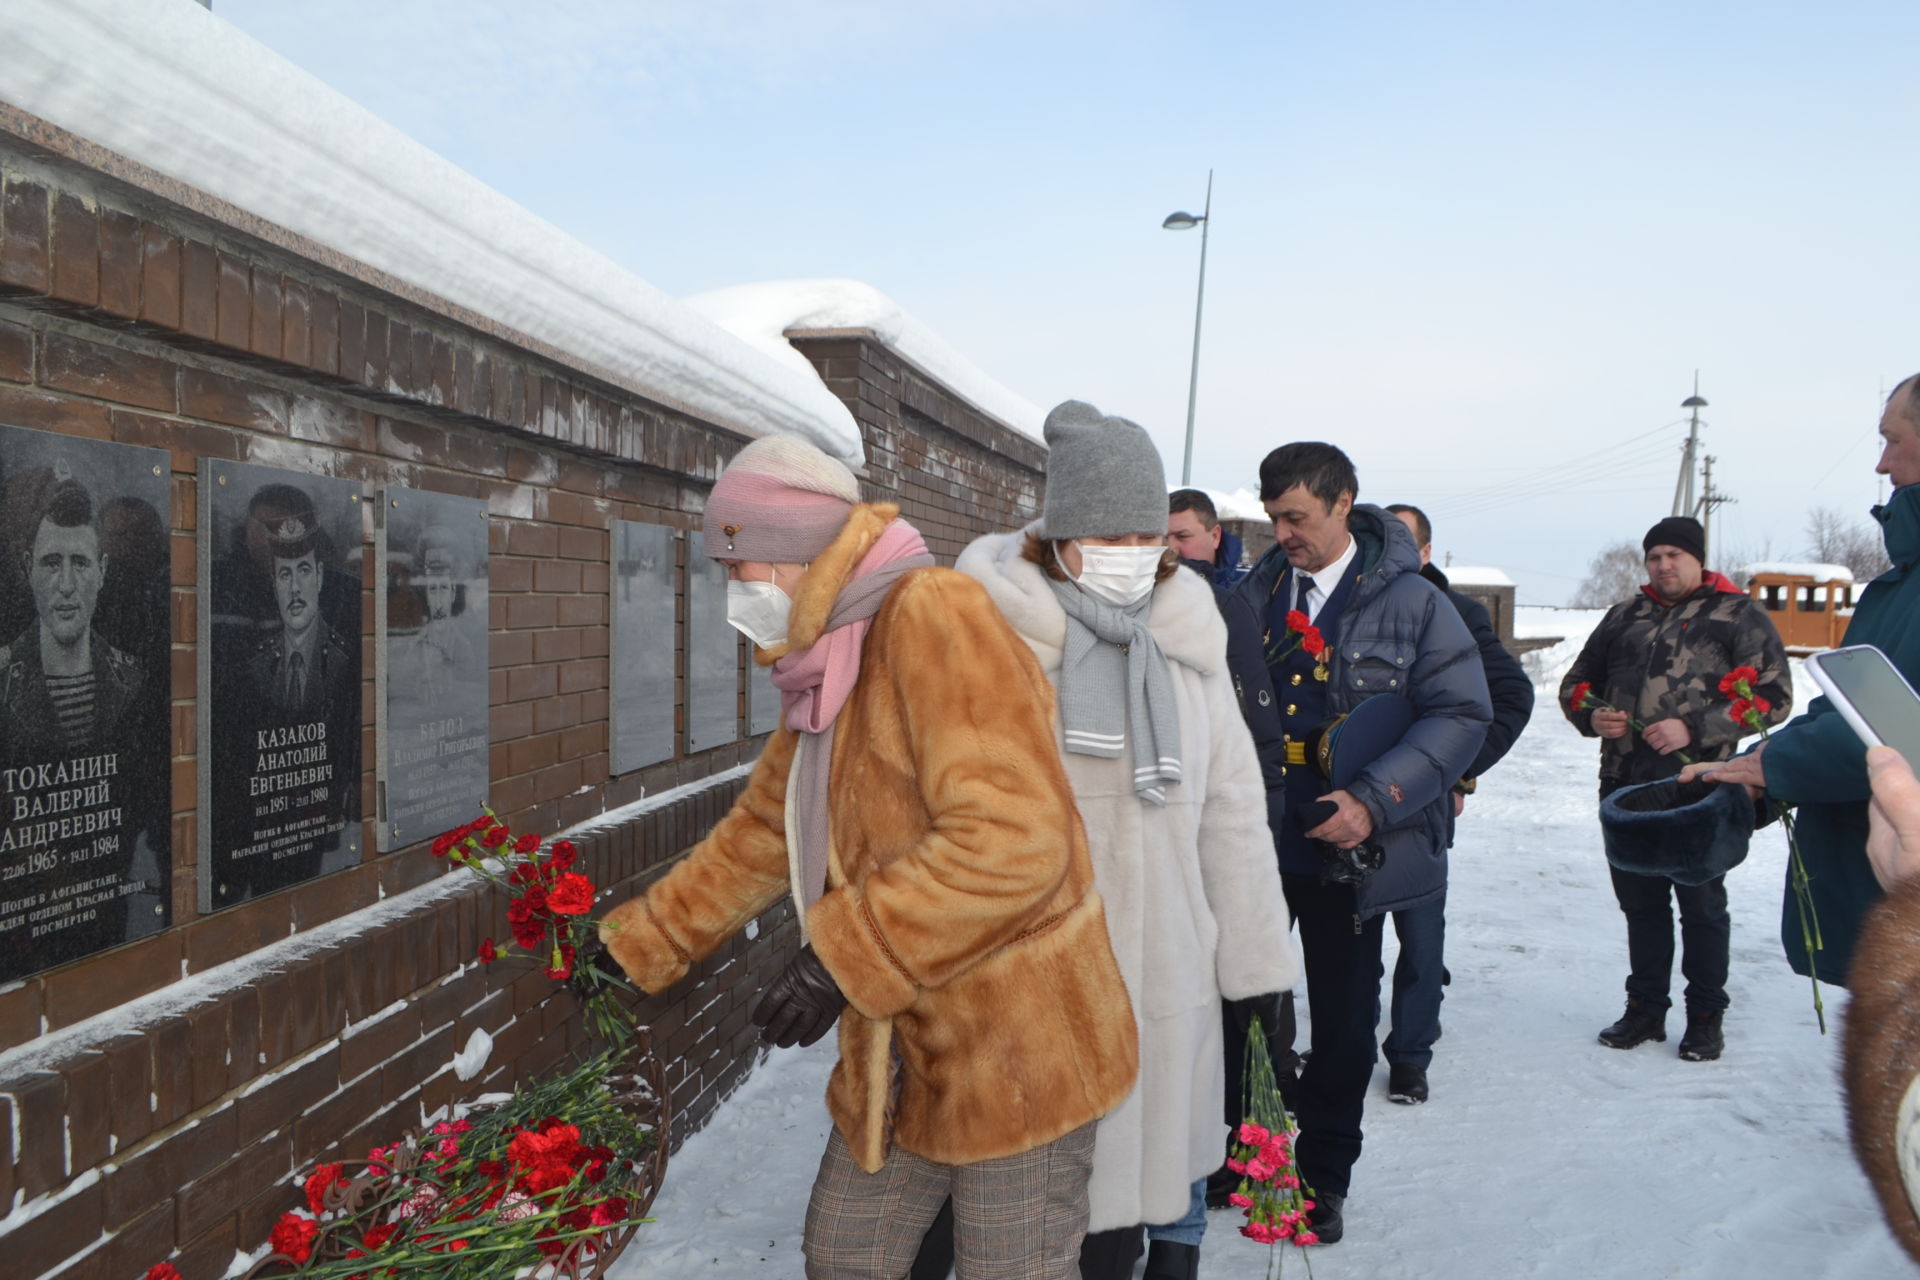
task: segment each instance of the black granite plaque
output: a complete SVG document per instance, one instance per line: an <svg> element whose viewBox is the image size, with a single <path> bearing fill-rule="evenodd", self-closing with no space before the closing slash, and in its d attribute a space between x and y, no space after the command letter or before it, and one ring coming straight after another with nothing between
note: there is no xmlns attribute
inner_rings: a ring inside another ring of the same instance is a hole
<svg viewBox="0 0 1920 1280"><path fill-rule="evenodd" d="M203 458L199 483L199 761L200 907L206 912L357 864L361 838L361 677L363 518L362 486L350 480Z"/></svg>
<svg viewBox="0 0 1920 1280"><path fill-rule="evenodd" d="M611 576L612 674L612 773L623 773L671 758L674 752L676 598L673 530L664 527L616 520L613 531Z"/></svg>
<svg viewBox="0 0 1920 1280"><path fill-rule="evenodd" d="M171 907L170 576L169 460L165 452L0 425L0 734L0 982L12 980L166 928Z"/></svg>
<svg viewBox="0 0 1920 1280"><path fill-rule="evenodd" d="M686 536L687 662L687 732L689 753L735 742L739 735L740 699L739 633L727 622L727 574L724 566L704 554L704 534L690 531Z"/></svg>
<svg viewBox="0 0 1920 1280"><path fill-rule="evenodd" d="M487 503L479 499L390 488L376 497L376 631L381 658L376 677L376 706L384 708L378 722L378 847L383 853L427 839L480 815L489 784L488 537Z"/></svg>

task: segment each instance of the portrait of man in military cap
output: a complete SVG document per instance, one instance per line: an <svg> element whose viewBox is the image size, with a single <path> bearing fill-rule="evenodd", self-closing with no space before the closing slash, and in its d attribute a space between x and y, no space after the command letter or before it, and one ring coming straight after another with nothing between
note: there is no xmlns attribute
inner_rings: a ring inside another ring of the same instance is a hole
<svg viewBox="0 0 1920 1280"><path fill-rule="evenodd" d="M202 910L213 910L357 864L362 842L362 506L360 486L350 480L208 458L202 472L201 642L202 753L213 765L202 769Z"/></svg>
<svg viewBox="0 0 1920 1280"><path fill-rule="evenodd" d="M262 637L247 662L248 674L258 695L285 720L322 719L331 713L358 674L353 648L325 618L321 596L328 572L325 535L318 523L311 501L304 492L289 485L272 485L255 496L248 535L257 528L264 541L267 576L279 625Z"/></svg>

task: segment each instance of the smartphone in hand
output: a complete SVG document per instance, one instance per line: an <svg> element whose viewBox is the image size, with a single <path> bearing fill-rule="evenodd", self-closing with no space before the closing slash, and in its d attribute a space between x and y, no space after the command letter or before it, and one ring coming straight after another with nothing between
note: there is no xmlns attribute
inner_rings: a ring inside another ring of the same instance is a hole
<svg viewBox="0 0 1920 1280"><path fill-rule="evenodd" d="M1805 659L1810 675L1866 745L1886 745L1898 750L1910 765L1920 769L1920 696L1878 648L1860 644L1818 653Z"/></svg>

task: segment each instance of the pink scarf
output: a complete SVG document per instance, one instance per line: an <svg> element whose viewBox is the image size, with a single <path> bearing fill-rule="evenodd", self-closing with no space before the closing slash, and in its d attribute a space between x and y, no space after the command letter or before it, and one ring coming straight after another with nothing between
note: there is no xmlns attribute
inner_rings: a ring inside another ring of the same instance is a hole
<svg viewBox="0 0 1920 1280"><path fill-rule="evenodd" d="M787 793L792 810L787 833L796 892L804 912L825 890L829 865L828 790L834 723L858 680L864 639L888 592L903 574L935 563L918 531L897 517L887 526L835 599L822 633L812 646L778 658L771 668L772 683L782 692L785 724L801 735Z"/></svg>
<svg viewBox="0 0 1920 1280"><path fill-rule="evenodd" d="M863 643L879 604L899 574L884 575L884 581L862 584L879 570L917 556L929 566L934 562L920 533L902 519L892 520L857 567L835 602L824 632L809 648L792 651L773 662L770 681L782 692L784 718L789 727L799 732L820 734L832 723L850 695L858 677ZM858 614L849 621L838 621L843 614Z"/></svg>

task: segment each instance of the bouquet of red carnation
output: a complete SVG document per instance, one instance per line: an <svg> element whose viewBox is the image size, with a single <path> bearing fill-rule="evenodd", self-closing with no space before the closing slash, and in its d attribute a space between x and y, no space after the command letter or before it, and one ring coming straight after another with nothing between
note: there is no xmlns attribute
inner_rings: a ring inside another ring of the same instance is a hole
<svg viewBox="0 0 1920 1280"><path fill-rule="evenodd" d="M483 963L519 956L539 964L550 979L570 981L583 1000L590 1021L598 1032L617 1043L632 1034L632 1014L615 993L633 989L597 959L604 948L597 924L589 918L598 891L590 879L575 868L578 851L570 841L558 840L546 844L532 832L516 836L489 811L472 822L436 837L432 852L474 872L509 893L508 921L512 942L483 938L476 957Z"/></svg>
<svg viewBox="0 0 1920 1280"><path fill-rule="evenodd" d="M1235 1133L1234 1153L1225 1164L1242 1179L1228 1198L1230 1204L1243 1210L1247 1220L1240 1233L1255 1242L1274 1245L1286 1242L1302 1247L1320 1243L1307 1216L1314 1207L1313 1189L1301 1180L1292 1156L1298 1129L1281 1096L1264 1028L1256 1015L1247 1037L1245 1119ZM1268 1276L1273 1276L1275 1258L1270 1250Z"/></svg>
<svg viewBox="0 0 1920 1280"><path fill-rule="evenodd" d="M568 1073L370 1151L365 1161L325 1163L298 1181L301 1204L283 1214L270 1230L267 1253L245 1275L250 1280L278 1277L343 1280L457 1275L465 1280L575 1280L602 1273L642 1221L664 1173L665 1089L657 1061L648 1077L621 1065L626 1051L604 1052ZM182 1280L169 1263L149 1270L146 1280Z"/></svg>
<svg viewBox="0 0 1920 1280"><path fill-rule="evenodd" d="M1774 800L1770 805L1782 822L1789 842L1789 880L1795 899L1804 948L1811 968L1814 954L1824 946L1811 893L1810 882L1799 848L1792 816L1788 805ZM1752 683L1759 678L1757 670L1750 666L1739 666L1725 675L1719 683L1719 692L1732 698L1727 714L1735 723L1759 733L1764 741L1771 737L1764 718L1772 709L1770 702L1755 691ZM1825 1034L1824 1006L1818 978L1810 976L1816 1018L1821 1034Z"/></svg>
<svg viewBox="0 0 1920 1280"><path fill-rule="evenodd" d="M1568 698L1571 709L1575 711L1602 711L1619 713L1619 709L1592 696L1590 682L1580 682L1575 685ZM1629 715L1628 724L1631 731L1637 734L1643 734L1648 726L1638 718ZM1672 756L1683 765L1694 763L1684 751L1674 751Z"/></svg>

